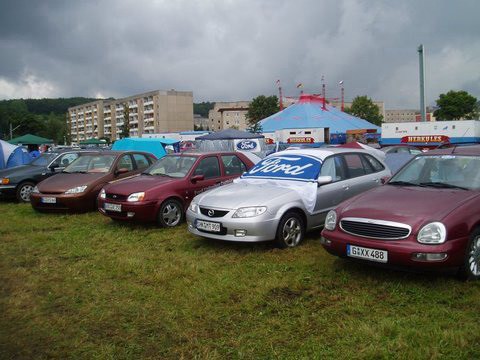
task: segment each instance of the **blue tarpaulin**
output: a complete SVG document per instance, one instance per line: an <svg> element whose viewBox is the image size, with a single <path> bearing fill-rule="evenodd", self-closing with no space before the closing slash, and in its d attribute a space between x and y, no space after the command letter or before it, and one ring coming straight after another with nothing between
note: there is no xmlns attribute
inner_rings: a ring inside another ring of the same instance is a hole
<svg viewBox="0 0 480 360"><path fill-rule="evenodd" d="M179 140L163 138L125 138L115 141L112 147L112 150L123 150L121 151L132 150L143 151L148 152L154 155L159 159L167 154L165 147L168 145L172 145L175 152L180 152L179 144Z"/></svg>
<svg viewBox="0 0 480 360"><path fill-rule="evenodd" d="M8 168L16 166L23 165L28 163L33 159L29 155L27 150L20 146L10 144L6 141L0 140L0 169Z"/></svg>

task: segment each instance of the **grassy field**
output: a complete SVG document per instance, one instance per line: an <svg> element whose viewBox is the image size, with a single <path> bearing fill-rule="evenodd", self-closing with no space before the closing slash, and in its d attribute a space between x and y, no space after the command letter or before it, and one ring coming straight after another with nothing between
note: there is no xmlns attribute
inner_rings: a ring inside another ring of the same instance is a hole
<svg viewBox="0 0 480 360"><path fill-rule="evenodd" d="M3 202L0 208L0 358L65 358L106 359L170 358L174 359L363 358L480 358L480 282L459 282L454 276L404 273L384 270L332 257L320 246L318 232L312 233L301 247L291 250L279 250L268 244L233 244L203 240L188 234L185 224L171 231L150 226L129 226L115 223L97 213L78 215L37 214L27 205Z"/></svg>

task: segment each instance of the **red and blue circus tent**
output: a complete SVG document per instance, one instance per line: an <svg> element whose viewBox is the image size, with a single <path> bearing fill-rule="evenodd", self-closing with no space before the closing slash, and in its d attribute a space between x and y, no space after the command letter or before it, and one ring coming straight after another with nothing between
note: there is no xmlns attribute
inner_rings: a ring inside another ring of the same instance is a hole
<svg viewBox="0 0 480 360"><path fill-rule="evenodd" d="M381 128L365 120L343 112L335 107L325 103L322 97L316 95L302 94L297 102L281 111L270 116L260 121L264 136L272 134L277 130L291 129L320 128L328 128L330 136L330 143L345 143L347 131L362 130L379 133L381 132Z"/></svg>

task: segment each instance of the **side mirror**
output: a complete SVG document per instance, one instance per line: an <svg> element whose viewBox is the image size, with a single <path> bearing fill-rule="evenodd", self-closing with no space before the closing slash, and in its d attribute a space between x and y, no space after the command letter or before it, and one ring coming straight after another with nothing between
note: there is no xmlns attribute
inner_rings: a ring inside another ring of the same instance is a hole
<svg viewBox="0 0 480 360"><path fill-rule="evenodd" d="M319 178L318 176L317 182L319 186L322 185L331 183L333 180L331 176L320 176Z"/></svg>
<svg viewBox="0 0 480 360"><path fill-rule="evenodd" d="M191 181L192 183L196 183L196 182L204 180L204 175L195 175L191 177Z"/></svg>
<svg viewBox="0 0 480 360"><path fill-rule="evenodd" d="M126 168L120 168L115 171L115 175L119 175L127 173L129 170Z"/></svg>
<svg viewBox="0 0 480 360"><path fill-rule="evenodd" d="M380 178L381 184L385 184L390 178L389 176L384 176L386 177L382 177L381 180Z"/></svg>

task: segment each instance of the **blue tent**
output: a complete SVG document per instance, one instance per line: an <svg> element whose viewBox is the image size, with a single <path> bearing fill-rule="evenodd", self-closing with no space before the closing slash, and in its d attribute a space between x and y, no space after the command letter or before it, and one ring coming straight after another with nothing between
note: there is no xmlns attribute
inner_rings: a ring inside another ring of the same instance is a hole
<svg viewBox="0 0 480 360"><path fill-rule="evenodd" d="M195 138L195 140L224 140L241 139L245 139L264 138L263 134L256 134L244 131L233 129L231 128L201 136Z"/></svg>
<svg viewBox="0 0 480 360"><path fill-rule="evenodd" d="M0 140L0 169L8 168L25 164L29 163L33 159L29 155L27 150L20 146L10 144L6 141Z"/></svg>
<svg viewBox="0 0 480 360"><path fill-rule="evenodd" d="M328 104L323 107L323 100L316 95L300 95L298 102L260 121L262 127L263 133L271 133L277 130L303 128L329 128L330 135L334 137L339 134L346 134L347 130L374 129L380 133L381 128L365 120L348 114Z"/></svg>
<svg viewBox="0 0 480 360"><path fill-rule="evenodd" d="M120 150L124 151L129 150L143 151L148 152L154 155L159 159L167 154L165 147L168 145L172 145L175 152L180 152L179 144L179 140L163 138L125 138L120 140L115 141L112 147L112 150Z"/></svg>

